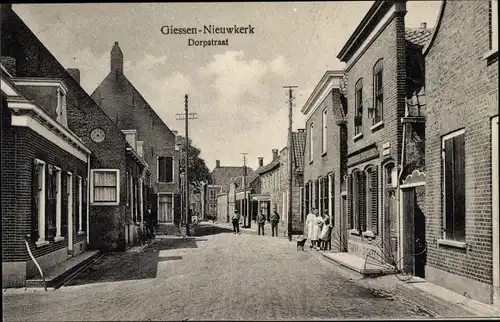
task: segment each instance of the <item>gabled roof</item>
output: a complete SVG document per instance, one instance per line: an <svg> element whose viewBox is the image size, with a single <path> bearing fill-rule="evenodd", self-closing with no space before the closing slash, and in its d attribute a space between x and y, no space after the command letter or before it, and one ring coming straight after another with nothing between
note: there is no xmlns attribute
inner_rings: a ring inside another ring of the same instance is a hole
<svg viewBox="0 0 500 322"><path fill-rule="evenodd" d="M261 175L266 173L272 170L280 165L280 161L279 158L278 158L263 166L258 169L259 170L258 174Z"/></svg>
<svg viewBox="0 0 500 322"><path fill-rule="evenodd" d="M304 156L306 140L306 134L305 130L300 130L296 132L292 132L293 157L294 158L295 170L297 172L303 172L304 168Z"/></svg>
<svg viewBox="0 0 500 322"><path fill-rule="evenodd" d="M430 40L432 35L433 29L429 28L406 28L405 31L405 39L413 44L420 46L426 46L427 44Z"/></svg>
<svg viewBox="0 0 500 322"><path fill-rule="evenodd" d="M239 176L243 176L244 170L242 166L238 167L230 166L221 166L213 169L211 176L212 184L220 185L222 186L229 185L232 181L232 179ZM250 176L254 172L252 168L247 167L247 176Z"/></svg>

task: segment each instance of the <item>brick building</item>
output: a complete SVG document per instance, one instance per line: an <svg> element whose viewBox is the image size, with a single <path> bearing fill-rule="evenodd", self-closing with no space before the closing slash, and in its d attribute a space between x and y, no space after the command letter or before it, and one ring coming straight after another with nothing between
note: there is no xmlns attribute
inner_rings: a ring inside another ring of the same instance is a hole
<svg viewBox="0 0 500 322"><path fill-rule="evenodd" d="M29 235L29 247L43 269L52 267L89 248L105 250L124 250L129 242L134 242L126 227L127 219L124 215L128 196L125 174L128 170L134 174L135 189L129 188L131 199L129 206L137 210L143 201L139 183L146 181L145 164L136 154L121 132L81 87L77 70L67 71L43 45L12 9L11 5L1 5L2 101L2 245L3 286L8 287L25 285L27 279L36 272L24 243L25 238Z"/></svg>
<svg viewBox="0 0 500 322"><path fill-rule="evenodd" d="M500 304L499 286L500 282L499 238L498 159L498 9L496 1L443 1L430 45L424 50L426 70L427 112L425 153L426 157L426 189L425 204L427 244L427 256L426 279L432 282L486 303Z"/></svg>
<svg viewBox="0 0 500 322"><path fill-rule="evenodd" d="M424 24L421 29L416 31L405 29L406 1L379 1L374 3L342 49L337 57L346 64L348 109L346 115L348 137L347 142L347 175L348 183L345 188L347 196L347 227L348 251L364 258L371 257L374 261L396 265L400 265L400 259L405 253L411 255L408 260L413 262L414 238L417 233L413 231L413 222L403 222L399 215L397 199L400 178L404 178L412 167L417 170L422 166L423 159L422 144L422 125L403 126L411 119L401 120L412 115L408 113L407 99L412 100L414 90L410 72L413 68L423 68L422 60L418 58L424 43L430 39L430 32ZM417 201L410 203L416 207L422 207L422 193L417 193ZM412 158L401 158L403 147L412 151ZM421 124L422 117L413 119L416 124ZM413 133L417 135L407 137L403 134ZM406 251L400 246L404 242Z"/></svg>
<svg viewBox="0 0 500 322"><path fill-rule="evenodd" d="M211 178L207 185L205 185L205 190L202 196L202 203L204 211L204 218L210 219L214 216L220 221L225 221L218 216L218 207L223 207L220 209L225 213L229 213L229 217L233 212L234 208L234 204L229 201L234 199L234 195L226 198L229 205L224 206L221 202L218 201L219 197L229 194L231 182L234 178L242 176L244 171L243 166L238 167L232 166L220 166L220 160L216 160L216 165L211 174ZM253 169L247 166L247 175L251 175L253 173ZM227 208L223 211L222 208ZM229 207L229 212L227 209Z"/></svg>
<svg viewBox="0 0 500 322"><path fill-rule="evenodd" d="M299 129L298 131L292 132L292 202L291 209L292 233L297 234L302 234L304 218L302 211L301 191L302 191L304 179L304 152L306 141L306 134L305 129ZM280 201L278 205L278 212L281 217L280 224L282 232L288 229L289 192L288 163L289 156L288 153L288 147L284 147L280 152L279 158L280 162Z"/></svg>
<svg viewBox="0 0 500 322"><path fill-rule="evenodd" d="M114 122L116 126L126 133L136 133L136 142L140 156L144 158L151 172L151 185L148 190L153 217L160 223L170 224L180 220L180 187L179 154L176 142L176 132L171 130L162 120L125 75L123 71L123 54L117 41L110 51L110 72L94 91L91 96Z"/></svg>
<svg viewBox="0 0 500 322"><path fill-rule="evenodd" d="M258 174L260 179L260 193L256 195L252 196L252 200L258 202L258 209L265 215L267 220L270 220L270 216L274 210L278 210L279 208L281 196L280 162L278 149L272 149L272 161L269 163L259 168Z"/></svg>
<svg viewBox="0 0 500 322"><path fill-rule="evenodd" d="M346 243L346 235L339 233L346 228L345 210L341 212L342 200L345 204L345 196L341 195L341 188L344 180L346 160L346 138L347 132L345 118L347 108L345 98L341 92L341 81L344 76L343 71L327 71L313 91L301 110L307 117L306 122L306 137L304 159L304 185L302 189L303 203L303 220L313 207L323 213L327 211L331 221L332 229L332 249L341 251L341 242Z"/></svg>

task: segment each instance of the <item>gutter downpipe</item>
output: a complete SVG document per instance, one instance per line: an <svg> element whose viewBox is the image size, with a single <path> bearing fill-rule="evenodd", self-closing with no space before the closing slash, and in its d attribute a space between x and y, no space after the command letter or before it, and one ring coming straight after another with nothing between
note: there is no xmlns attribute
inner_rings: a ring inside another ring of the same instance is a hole
<svg viewBox="0 0 500 322"><path fill-rule="evenodd" d="M399 238L398 247L398 259L396 262L396 268L401 261L403 257L403 245L402 241L403 241L402 223L403 219L402 216L403 210L402 208L403 204L402 199L401 185L400 183L403 172L405 152L406 130L406 123L403 123L402 145L400 169L399 170L397 184L397 200L398 206L397 204L398 214L398 240ZM405 116L408 116L408 106L406 101Z"/></svg>
<svg viewBox="0 0 500 322"><path fill-rule="evenodd" d="M91 188L89 183L89 177L91 174L91 157L89 153L87 160L88 160L88 169L86 181L87 191L87 205L86 214L87 218L86 225L86 229L87 237L86 235L87 244L87 248L90 243L90 233L89 229L90 225L90 214L89 216L90 208L90 190Z"/></svg>

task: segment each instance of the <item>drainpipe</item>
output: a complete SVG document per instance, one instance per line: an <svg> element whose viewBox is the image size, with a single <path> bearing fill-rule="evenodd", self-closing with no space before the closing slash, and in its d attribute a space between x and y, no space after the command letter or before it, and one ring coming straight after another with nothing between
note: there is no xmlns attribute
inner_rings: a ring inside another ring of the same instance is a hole
<svg viewBox="0 0 500 322"><path fill-rule="evenodd" d="M89 182L89 177L91 173L91 161L90 154L87 159L88 169L86 181L87 189L87 202L86 217L87 215L86 228L87 235L86 237L88 246L90 243L90 233L89 229L90 225L90 218L89 214L90 206L90 190L91 188Z"/></svg>
<svg viewBox="0 0 500 322"><path fill-rule="evenodd" d="M401 161L400 170L398 171L397 182L397 189L396 187L397 196L396 201L397 199L398 219L398 254L399 258L396 263L396 267L403 257L403 247L402 217L403 212L402 208L403 204L401 199L402 195L400 184L401 179L403 172L405 153L406 124L404 122L403 124L402 146L401 157ZM405 117L408 116L408 108L406 108Z"/></svg>
<svg viewBox="0 0 500 322"><path fill-rule="evenodd" d="M47 291L46 282L44 275L40 266L33 255L31 251L29 245L27 237L25 240L25 244L29 254L31 258L35 264L38 269L44 283L44 287L45 291Z"/></svg>

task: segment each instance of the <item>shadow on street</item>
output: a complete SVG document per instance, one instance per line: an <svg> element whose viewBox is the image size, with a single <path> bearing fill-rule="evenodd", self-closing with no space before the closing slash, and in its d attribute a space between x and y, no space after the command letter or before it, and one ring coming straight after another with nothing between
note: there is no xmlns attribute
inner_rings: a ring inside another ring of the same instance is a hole
<svg viewBox="0 0 500 322"><path fill-rule="evenodd" d="M111 282L144 279L151 279L156 277L158 261L158 253L118 253L106 253L68 282L64 286L72 286L96 283Z"/></svg>
<svg viewBox="0 0 500 322"><path fill-rule="evenodd" d="M220 234L225 233L232 233L233 231L232 229L209 225L210 224L205 224L201 223L201 224L195 227L193 236L204 236Z"/></svg>

